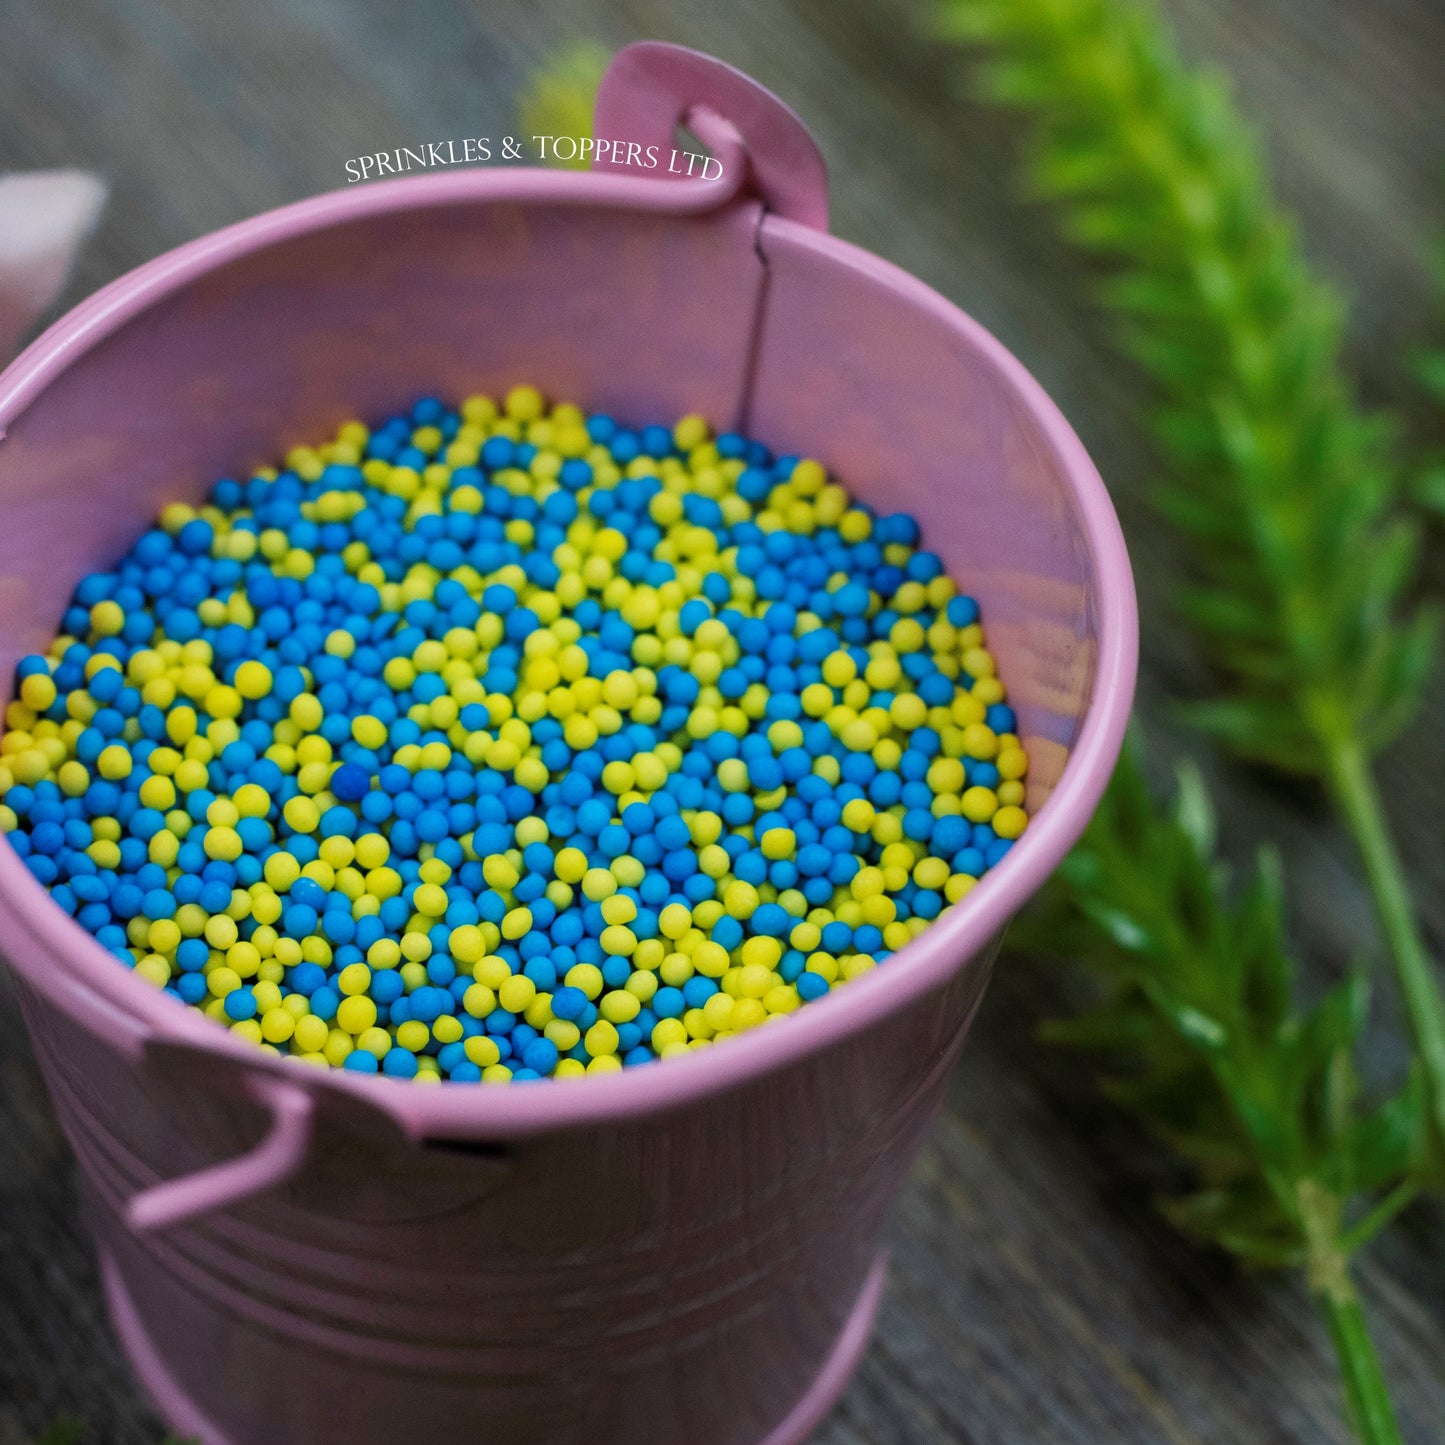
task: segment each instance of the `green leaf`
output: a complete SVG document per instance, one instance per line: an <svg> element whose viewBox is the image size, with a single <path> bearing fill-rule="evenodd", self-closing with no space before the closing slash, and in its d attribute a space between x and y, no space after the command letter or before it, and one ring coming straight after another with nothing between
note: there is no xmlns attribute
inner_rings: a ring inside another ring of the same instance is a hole
<svg viewBox="0 0 1445 1445"><path fill-rule="evenodd" d="M1219 1245L1252 1265L1271 1268L1297 1267L1303 1260L1305 1251L1302 1236L1292 1222L1283 1219L1273 1194L1246 1180L1231 1186L1208 1190L1162 1202L1163 1210L1175 1227L1195 1238Z"/></svg>
<svg viewBox="0 0 1445 1445"><path fill-rule="evenodd" d="M1349 1161L1352 1186L1370 1195L1394 1187L1402 1180L1419 1177L1428 1164L1425 1094L1421 1073L1415 1069L1403 1088L1373 1110L1357 1115L1351 1123L1343 1145Z"/></svg>
<svg viewBox="0 0 1445 1445"><path fill-rule="evenodd" d="M1151 936L1140 922L1124 909L1091 898L1083 903L1086 912L1095 925L1112 940L1117 947L1132 953L1145 952L1152 944Z"/></svg>
<svg viewBox="0 0 1445 1445"><path fill-rule="evenodd" d="M1222 1050L1228 1043L1228 1033L1224 1026L1199 1008L1166 995L1160 999L1158 1005L1166 1015L1171 1025L1182 1038L1197 1048L1212 1051Z"/></svg>
<svg viewBox="0 0 1445 1445"><path fill-rule="evenodd" d="M1323 755L1319 744L1288 703L1264 698L1238 696L1233 698L1180 707L1181 714L1196 727L1224 743L1251 760L1268 763L1285 772L1314 774L1318 772Z"/></svg>
<svg viewBox="0 0 1445 1445"><path fill-rule="evenodd" d="M1441 400L1445 400L1445 351L1424 352L1416 357L1410 369L1416 381L1422 388Z"/></svg>
<svg viewBox="0 0 1445 1445"><path fill-rule="evenodd" d="M1410 482L1412 500L1426 511L1445 517L1445 460L1429 462Z"/></svg>
<svg viewBox="0 0 1445 1445"><path fill-rule="evenodd" d="M1151 1041L1156 1026L1148 1012L1122 1003L1116 1006L1065 1019L1050 1019L1040 1025L1039 1035L1042 1041L1083 1049L1107 1052L1141 1049Z"/></svg>

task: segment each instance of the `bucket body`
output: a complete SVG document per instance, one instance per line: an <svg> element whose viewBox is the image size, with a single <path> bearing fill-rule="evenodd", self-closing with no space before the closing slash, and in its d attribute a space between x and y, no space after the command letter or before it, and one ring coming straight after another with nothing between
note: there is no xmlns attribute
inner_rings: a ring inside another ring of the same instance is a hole
<svg viewBox="0 0 1445 1445"><path fill-rule="evenodd" d="M776 1025L686 1059L618 1075L503 1089L441 1088L297 1069L238 1040L129 975L52 903L6 844L0 844L0 919L35 1049L82 1169L117 1331L163 1415L206 1445L394 1445L427 1435L552 1444L745 1445L801 1439L825 1411L862 1348L881 1282L878 1242L883 1219L940 1100L1008 918L1048 874L1086 822L1116 757L1132 688L1136 629L1127 560L1100 481L1063 419L999 343L919 282L818 229L822 196L769 188L769 166L802 132L786 111L732 71L668 46L625 51L599 102L599 129L736 119L722 146L754 184L670 182L625 170L583 175L496 169L382 183L301 203L185 246L112 285L55 326L0 378L0 486L8 504L0 545L0 673L49 641L76 579L120 555L160 508L359 416L373 418L427 394L499 393L520 380L639 425L695 411L786 452L817 456L865 503L913 513L953 576L976 597L1031 760L1028 833L977 889L886 965ZM678 95L715 82L692 115Z"/></svg>
<svg viewBox="0 0 1445 1445"><path fill-rule="evenodd" d="M167 1420L204 1440L305 1445L361 1440L405 1445L425 1431L441 1440L484 1438L502 1445L592 1445L598 1441L747 1442L802 1435L811 1418L786 1435L776 1433L821 1374L825 1406L862 1340L861 1328L834 1354L853 1317L872 1315L880 1224L933 1116L988 969L979 959L949 985L869 1030L758 1081L659 1116L591 1125L480 1148L390 1138L341 1115L320 1118L309 1161L290 1182L245 1205L158 1233L137 1233L125 1223L126 1199L158 1177L245 1149L261 1120L244 1120L214 1080L169 1080L106 1060L52 1009L26 1009L62 1124L81 1157L114 1316Z"/></svg>

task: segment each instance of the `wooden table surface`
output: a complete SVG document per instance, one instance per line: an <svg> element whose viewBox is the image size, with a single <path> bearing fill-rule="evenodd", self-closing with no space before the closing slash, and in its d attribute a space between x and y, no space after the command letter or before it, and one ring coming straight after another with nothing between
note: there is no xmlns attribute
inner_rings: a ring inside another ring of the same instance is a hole
<svg viewBox="0 0 1445 1445"><path fill-rule="evenodd" d="M1043 381L1082 435L1115 495L1134 553L1145 630L1141 702L1158 757L1191 741L1168 722L1168 701L1202 685L1196 656L1163 603L1178 552L1141 504L1152 463L1138 431L1139 387L1112 359L1084 299L1086 272L1056 243L1046 217L1017 200L1013 125L959 97L952 58L917 33L920 2L703 0L254 0L247 6L179 0L0 0L0 169L84 165L108 178L114 197L67 301L171 246L245 215L344 183L347 158L420 140L505 133L516 126L516 97L529 72L567 39L590 34L611 47L645 35L684 41L732 60L786 97L809 122L832 166L834 230L915 272L989 325ZM1312 1445L1344 1441L1329 1350L1297 1283L1250 1276L1175 1237L1147 1202L1167 1177L1151 1144L1100 1100L1073 1058L1037 1046L1034 1029L1077 988L1072 977L1005 956L940 1120L891 1221L893 1268L873 1347L819 1439L827 1445L1015 1445L1026 1442ZM1421 259L1430 238L1445 233L1445 6L1424 0L1166 0L1190 54L1225 65L1264 131L1281 191L1301 215L1308 251L1356 299L1350 355L1370 399L1410 405L1402 352L1430 333L1432 297ZM153 1445L162 1431L136 1393L105 1326L68 1160L7 992L0 984L0 1445L22 1445L62 1414L84 1420L97 1445ZM1369 912L1346 845L1307 788L1286 793L1262 776L1213 765L1231 849L1242 856L1263 835L1284 845L1297 941L1325 979L1373 941ZM1361 1285L1410 1442L1445 1440L1445 1234L1439 1209L1418 1208L1360 1264ZM1445 690L1438 672L1426 716L1390 756L1386 790L1435 948L1445 943L1442 727ZM1384 1070L1399 1060L1387 999L1376 1052ZM1443 581L1438 547L1428 580Z"/></svg>

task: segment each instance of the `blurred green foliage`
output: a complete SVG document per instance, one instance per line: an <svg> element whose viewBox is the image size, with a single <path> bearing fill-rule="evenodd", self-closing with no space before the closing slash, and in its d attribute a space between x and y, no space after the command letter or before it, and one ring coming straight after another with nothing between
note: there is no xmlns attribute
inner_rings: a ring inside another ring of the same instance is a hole
<svg viewBox="0 0 1445 1445"><path fill-rule="evenodd" d="M1024 112L1028 123L1027 181L1034 194L1055 203L1064 235L1105 264L1098 292L1119 348L1139 365L1155 393L1150 423L1167 471L1157 502L1189 543L1196 578L1179 596L1185 615L1231 684L1225 697L1194 708L1195 719L1237 751L1285 769L1329 775L1331 755L1342 746L1373 752L1392 738L1414 713L1433 652L1435 613L1406 605L1416 566L1420 528L1401 503L1404 477L1384 425L1359 409L1341 364L1342 306L1304 262L1290 220L1272 200L1255 140L1219 76L1185 67L1154 8L1127 0L942 0L938 11L947 34L985 47L972 74L986 97Z"/></svg>
<svg viewBox="0 0 1445 1445"><path fill-rule="evenodd" d="M581 42L563 51L532 77L520 103L520 125L524 136L544 135L586 137L592 135L594 99L598 85L610 59L609 51L595 43ZM586 169L588 164L584 157L552 162L565 168Z"/></svg>

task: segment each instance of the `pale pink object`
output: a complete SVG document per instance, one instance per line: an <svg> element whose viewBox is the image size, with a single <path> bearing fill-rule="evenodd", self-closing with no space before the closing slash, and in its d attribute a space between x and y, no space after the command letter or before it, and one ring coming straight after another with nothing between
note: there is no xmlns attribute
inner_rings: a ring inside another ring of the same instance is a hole
<svg viewBox="0 0 1445 1445"><path fill-rule="evenodd" d="M75 170L0 175L0 360L8 357L32 321L56 298L69 272L77 249L93 227L105 199L105 187L96 177Z"/></svg>
<svg viewBox="0 0 1445 1445"><path fill-rule="evenodd" d="M621 52L598 99L597 134L669 148L682 120L725 162L718 181L669 181L641 173L471 169L348 189L275 211L183 246L114 283L62 319L1 376L0 671L49 641L76 578L115 559L159 508L358 416L388 414L421 390L452 397L528 382L638 423L700 410L719 428L742 426L777 449L812 453L880 511L909 510L954 575L976 596L1032 758L1029 831L972 893L887 964L783 1021L677 1062L587 1079L502 1088L436 1087L306 1068L266 1055L133 977L57 907L7 846L0 846L0 916L34 1043L88 1187L114 1319L134 1365L172 1426L211 1445L389 1445L425 1437L555 1445L785 1445L820 1421L862 1351L881 1287L880 1226L943 1093L1008 919L1054 869L1092 813L1120 747L1136 669L1136 618L1128 560L1107 494L1075 435L1017 360L951 303L887 263L826 234L823 167L795 115L744 76L696 53L650 43Z"/></svg>

